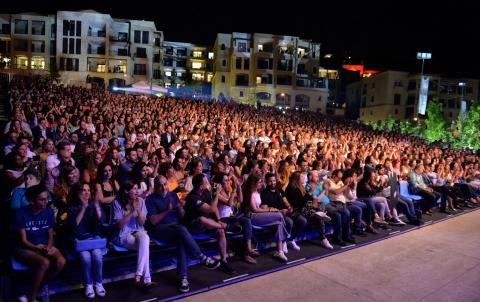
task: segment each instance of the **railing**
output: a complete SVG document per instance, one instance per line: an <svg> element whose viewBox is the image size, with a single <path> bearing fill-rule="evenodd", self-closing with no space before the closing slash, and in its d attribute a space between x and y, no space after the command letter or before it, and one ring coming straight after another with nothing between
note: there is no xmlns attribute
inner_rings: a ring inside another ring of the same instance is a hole
<svg viewBox="0 0 480 302"><path fill-rule="evenodd" d="M106 32L104 31L98 31L88 30L88 36L93 37L106 37Z"/></svg>

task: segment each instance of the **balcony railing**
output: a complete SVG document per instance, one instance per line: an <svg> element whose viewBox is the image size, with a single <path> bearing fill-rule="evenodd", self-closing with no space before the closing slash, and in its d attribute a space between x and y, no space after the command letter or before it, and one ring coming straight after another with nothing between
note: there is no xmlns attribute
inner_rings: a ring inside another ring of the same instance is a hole
<svg viewBox="0 0 480 302"><path fill-rule="evenodd" d="M106 37L106 32L104 31L100 31L88 30L88 36L93 37Z"/></svg>

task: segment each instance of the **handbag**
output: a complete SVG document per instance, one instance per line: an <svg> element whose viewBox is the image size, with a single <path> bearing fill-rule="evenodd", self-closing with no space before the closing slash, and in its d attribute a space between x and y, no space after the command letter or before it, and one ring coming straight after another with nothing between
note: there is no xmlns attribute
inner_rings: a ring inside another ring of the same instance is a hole
<svg viewBox="0 0 480 302"><path fill-rule="evenodd" d="M92 250L97 249L106 249L106 246L107 242L106 238L102 238L98 236L94 236L96 237L92 237L85 239L75 239L74 242L74 248L76 252L80 252Z"/></svg>

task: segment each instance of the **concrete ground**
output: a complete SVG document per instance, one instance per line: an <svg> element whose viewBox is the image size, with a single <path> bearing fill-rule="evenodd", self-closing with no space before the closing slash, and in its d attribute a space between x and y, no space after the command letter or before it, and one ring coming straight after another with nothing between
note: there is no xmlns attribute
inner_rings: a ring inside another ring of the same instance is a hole
<svg viewBox="0 0 480 302"><path fill-rule="evenodd" d="M226 301L230 302L261 301L323 301L347 302L376 301L441 302L445 301L460 302L480 302L480 211L476 211L382 241L309 263L186 298L182 301Z"/></svg>

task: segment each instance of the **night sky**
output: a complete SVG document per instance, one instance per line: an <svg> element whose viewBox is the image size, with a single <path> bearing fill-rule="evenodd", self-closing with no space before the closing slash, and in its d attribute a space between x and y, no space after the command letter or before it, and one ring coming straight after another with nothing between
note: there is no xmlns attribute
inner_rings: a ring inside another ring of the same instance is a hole
<svg viewBox="0 0 480 302"><path fill-rule="evenodd" d="M441 73L463 77L480 77L480 61L479 4L456 1L429 3L425 1L360 1L350 2L337 0L325 1L305 1L279 0L270 2L245 0L241 1L196 1L194 5L184 1L134 1L129 5L124 5L119 1L37 1L27 0L20 1L4 0L0 9L1 13L29 12L51 13L57 10L70 10L93 9L103 13L108 13L115 17L155 21L158 29L163 31L166 40L173 41L191 42L201 44L213 44L217 32L258 32L291 35L296 35L322 43L322 54L332 53L338 57L346 54L352 57L353 62L362 60L368 69L392 69L419 72L422 64L416 58L416 51L432 52L432 60L425 63L425 73Z"/></svg>

